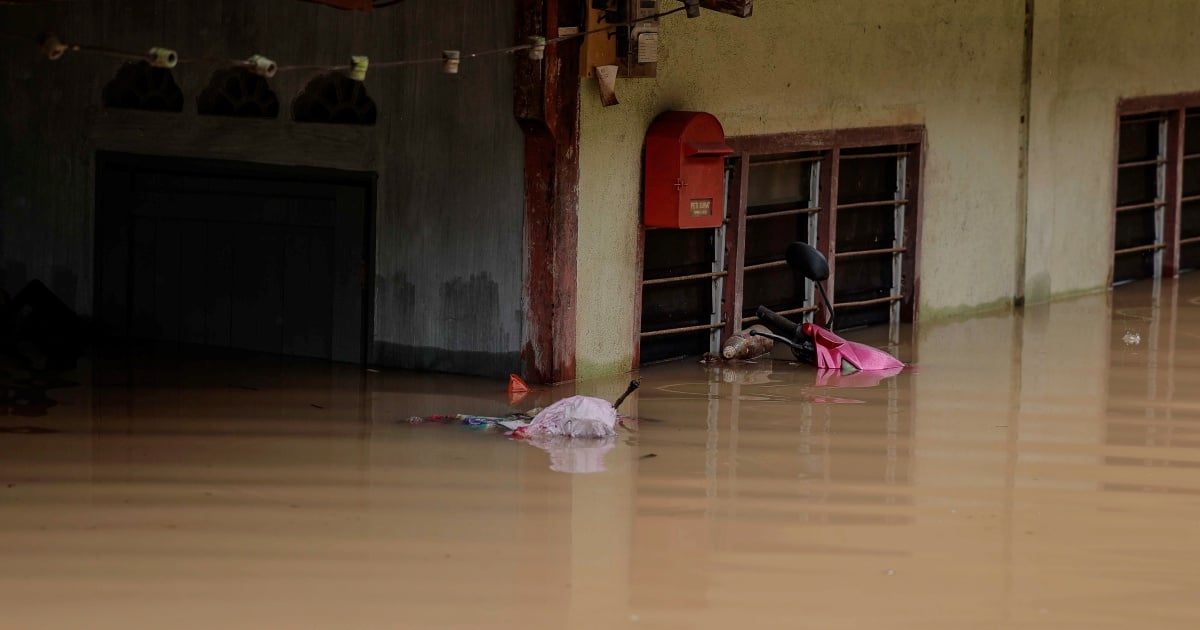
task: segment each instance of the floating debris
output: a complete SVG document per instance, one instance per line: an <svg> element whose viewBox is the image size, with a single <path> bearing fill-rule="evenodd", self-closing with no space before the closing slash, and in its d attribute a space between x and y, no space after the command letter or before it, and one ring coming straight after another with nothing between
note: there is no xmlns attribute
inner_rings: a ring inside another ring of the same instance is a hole
<svg viewBox="0 0 1200 630"><path fill-rule="evenodd" d="M526 436L540 435L547 436L562 436L586 438L601 438L615 435L615 427L617 420L617 409L606 400L587 396L572 396L556 402L545 409L534 418L530 425L521 431L521 435Z"/></svg>
<svg viewBox="0 0 1200 630"><path fill-rule="evenodd" d="M429 416L410 416L406 421L411 424L434 423L438 423L445 424L457 419L457 416L445 415L433 415Z"/></svg>

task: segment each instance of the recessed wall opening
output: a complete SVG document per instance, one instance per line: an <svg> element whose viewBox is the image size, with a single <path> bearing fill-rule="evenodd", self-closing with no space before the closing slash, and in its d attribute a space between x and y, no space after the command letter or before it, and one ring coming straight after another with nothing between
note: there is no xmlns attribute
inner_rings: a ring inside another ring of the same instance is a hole
<svg viewBox="0 0 1200 630"><path fill-rule="evenodd" d="M97 154L95 317L103 332L116 337L191 344L351 362L365 361L368 332L368 278L372 278L370 249L374 198L374 174L208 160L101 153Z"/></svg>
<svg viewBox="0 0 1200 630"><path fill-rule="evenodd" d="M373 100L368 94L363 82L354 80L340 73L332 73L317 77L309 82L293 103L293 119L298 122L362 125L375 125L377 117L377 109Z"/></svg>
<svg viewBox="0 0 1200 630"><path fill-rule="evenodd" d="M170 69L151 66L148 62L125 63L104 88L102 94L104 106L110 108L170 112L182 112L184 98L181 90L175 81Z"/></svg>
<svg viewBox="0 0 1200 630"><path fill-rule="evenodd" d="M250 118L277 118L280 110L278 98L272 90L266 78L258 75L244 68L228 68L214 73L208 86L197 98L197 112L201 115L208 115Z"/></svg>
<svg viewBox="0 0 1200 630"><path fill-rule="evenodd" d="M1167 148L1168 119L1162 112L1124 117L1120 123L1117 174L1117 193L1114 240L1113 284L1119 284L1142 278L1155 277L1161 275L1164 244L1164 213L1166 204Z"/></svg>
<svg viewBox="0 0 1200 630"><path fill-rule="evenodd" d="M911 282L907 288L902 275L903 258L915 245L911 236L906 237L904 226L906 213L916 212L908 196L907 161L913 157L911 148L904 145L847 148L839 151L839 171L836 200L836 236L834 245L835 305L839 305L838 326L847 328L900 321L900 305L906 290L911 291Z"/></svg>

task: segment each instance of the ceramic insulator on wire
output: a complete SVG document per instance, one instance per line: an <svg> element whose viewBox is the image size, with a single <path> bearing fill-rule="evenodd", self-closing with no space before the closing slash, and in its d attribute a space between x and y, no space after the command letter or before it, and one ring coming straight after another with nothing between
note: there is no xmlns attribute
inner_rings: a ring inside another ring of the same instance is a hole
<svg viewBox="0 0 1200 630"><path fill-rule="evenodd" d="M369 65L369 57L365 56L351 56L351 70L349 74L350 78L359 82L364 81L366 76Z"/></svg>
<svg viewBox="0 0 1200 630"><path fill-rule="evenodd" d="M262 55L254 55L245 61L245 65L252 73L266 78L270 78L274 77L278 69L277 64L272 60Z"/></svg>
<svg viewBox="0 0 1200 630"><path fill-rule="evenodd" d="M39 45L42 51L49 60L59 60L68 51L70 47L63 43L57 36L52 33L47 33L40 38Z"/></svg>
<svg viewBox="0 0 1200 630"><path fill-rule="evenodd" d="M445 50L443 53L443 72L447 74L458 74L460 65L461 53L457 50Z"/></svg>
<svg viewBox="0 0 1200 630"><path fill-rule="evenodd" d="M178 62L178 53L174 50L162 47L154 47L149 50L149 62L151 66L162 68L174 68Z"/></svg>
<svg viewBox="0 0 1200 630"><path fill-rule="evenodd" d="M528 39L530 45L529 52L529 58L533 60L543 60L546 46L546 38L541 36L530 36Z"/></svg>

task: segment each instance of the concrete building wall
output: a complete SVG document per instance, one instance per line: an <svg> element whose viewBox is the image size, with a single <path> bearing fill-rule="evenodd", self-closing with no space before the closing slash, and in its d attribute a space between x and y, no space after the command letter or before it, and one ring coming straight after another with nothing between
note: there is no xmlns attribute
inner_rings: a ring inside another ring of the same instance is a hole
<svg viewBox="0 0 1200 630"><path fill-rule="evenodd" d="M659 77L618 82L619 107L602 108L594 83L584 82L581 115L577 356L579 377L629 369L634 349L642 140L650 121L663 110L704 110L719 116L729 136L903 124L925 124L928 134L924 188L920 312L923 319L1103 289L1111 262L1112 161L1119 98L1200 90L1199 5L1189 0L848 0L760 1L749 20L705 12L701 19L664 18ZM195 99L215 68L184 65L174 73L187 98L182 115L104 110L99 93L121 62L80 55L48 63L23 43L3 37L0 50L0 286L10 290L39 277L83 313L91 311L94 153L100 149L378 172L373 358L396 366L482 373L516 371L526 329L522 306L522 138L511 113L512 64L505 55L468 61L459 77L442 75L436 65L372 71L366 83L381 112L373 129L296 124L288 120L233 120L196 116ZM508 45L513 37L513 4L500 0L402 3L372 14L349 13L291 0L248 2L87 1L3 7L2 33L29 36L51 26L70 41L136 49L155 44L174 46L187 56L270 54L283 63L338 62L357 52L392 58L433 57L453 42L465 50ZM295 71L271 80L285 110L312 74ZM1026 12L1034 8L1032 43L1025 38Z"/></svg>
<svg viewBox="0 0 1200 630"><path fill-rule="evenodd" d="M1133 3L1119 0L1037 0L1033 52L1030 129L1027 247L1024 297L1031 302L1104 288L1111 265L1113 188L1113 166L1118 101L1123 98L1200 91L1200 37L1196 36L1200 18L1200 4L1186 0L1147 0Z"/></svg>
<svg viewBox="0 0 1200 630"><path fill-rule="evenodd" d="M1006 306L1021 298L1029 302L1105 289L1111 264L1113 180L1117 103L1121 98L1200 91L1200 4L1186 0L978 0L967 2L854 0L837 3L806 1L756 3L754 17L742 19L708 13L693 21L677 15L663 19L658 79L618 81L619 106L602 108L594 84L584 84L581 150L579 266L594 271L579 278L579 351L580 376L629 368L633 357L637 286L636 250L642 139L654 116L666 110L703 110L718 116L730 136L901 124L924 124L928 133L920 270L920 317L924 320ZM1026 10L1031 11L1032 39L1026 37Z"/></svg>
<svg viewBox="0 0 1200 630"><path fill-rule="evenodd" d="M83 314L92 312L94 157L98 149L377 172L374 340L370 347L373 360L402 367L493 374L518 371L525 328L523 309L523 138L512 113L512 58L502 55L464 61L460 76L443 75L439 64L370 70L365 84L379 111L375 127L292 123L290 102L319 71L282 72L270 82L282 105L278 120L255 120L197 116L195 100L219 66L182 63L173 73L186 98L182 114L104 110L100 92L121 66L121 60L73 54L53 63L39 56L29 42L5 37L0 42L0 286L12 292L29 279L40 278ZM176 48L183 57L244 57L261 52L283 65L346 64L352 54L369 54L373 61L439 57L445 47L467 52L511 45L516 11L508 0L450 0L402 3L370 13L345 12L294 0L85 1L0 7L0 32L31 38L50 27L66 41L136 51L158 45Z"/></svg>
<svg viewBox="0 0 1200 630"><path fill-rule="evenodd" d="M756 3L754 16L746 20L709 13L691 21L678 14L663 19L657 79L618 81L619 106L602 108L594 83L584 85L580 157L579 264L578 311L579 376L629 369L633 355L638 271L636 258L642 142L646 128L656 115L667 110L703 110L718 116L729 136L922 123L928 134L923 235L921 239L921 317L1010 303L1017 283L1020 249L1018 212L1022 128L1025 3L1021 0L958 2L946 0L850 0L842 2L798 1Z"/></svg>

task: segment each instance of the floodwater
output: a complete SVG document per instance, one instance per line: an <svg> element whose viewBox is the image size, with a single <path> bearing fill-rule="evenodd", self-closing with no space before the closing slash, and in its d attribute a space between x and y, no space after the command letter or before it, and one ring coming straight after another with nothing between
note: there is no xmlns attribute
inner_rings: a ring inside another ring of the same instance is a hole
<svg viewBox="0 0 1200 630"><path fill-rule="evenodd" d="M690 360L645 368L642 388L627 404L640 423L611 443L545 449L452 425L406 423L409 416L453 413L504 414L512 409L500 381L364 370L295 360L150 352L99 355L53 381L6 371L8 393L0 423L0 628L367 628L492 627L549 628L1200 628L1200 273L1175 282L1149 283L1008 313L857 336L886 344L916 366L882 381L828 378L785 361L711 368ZM615 398L628 376L535 392L516 406L520 410L576 392Z"/></svg>

